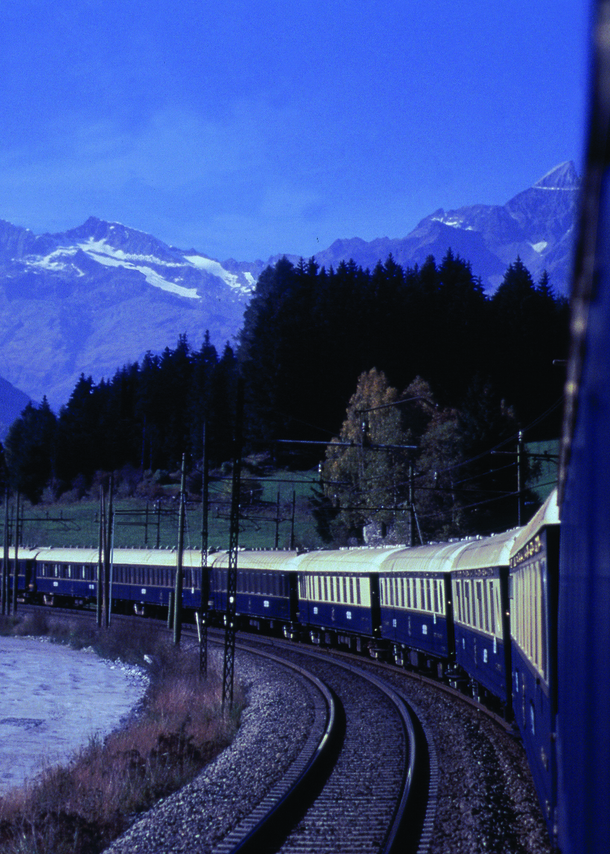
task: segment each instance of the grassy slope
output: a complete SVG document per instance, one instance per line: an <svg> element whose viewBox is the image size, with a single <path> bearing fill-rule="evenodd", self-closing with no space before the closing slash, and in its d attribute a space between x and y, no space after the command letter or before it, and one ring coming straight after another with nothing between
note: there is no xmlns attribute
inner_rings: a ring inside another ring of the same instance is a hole
<svg viewBox="0 0 610 854"><path fill-rule="evenodd" d="M317 477L312 473L295 474L279 471L271 477L244 482L263 487L255 505L242 504L239 543L243 548L273 548L275 544L278 489L280 493L280 518L278 544L279 548L289 548L291 539L293 489L296 497L295 514L295 543L300 546L318 547L322 545L315 530L308 500ZM25 502L22 542L26 546L50 546L97 547L99 540L99 498L90 496L70 503L48 503L34 507ZM114 499L115 523L114 543L116 547L151 547L172 548L176 546L178 524L176 486L167 488L165 496L158 502L135 497ZM210 487L209 546L218 549L227 549L229 542L229 515L231 480L214 480ZM188 503L185 547L200 549L202 521L200 500L195 497Z"/></svg>

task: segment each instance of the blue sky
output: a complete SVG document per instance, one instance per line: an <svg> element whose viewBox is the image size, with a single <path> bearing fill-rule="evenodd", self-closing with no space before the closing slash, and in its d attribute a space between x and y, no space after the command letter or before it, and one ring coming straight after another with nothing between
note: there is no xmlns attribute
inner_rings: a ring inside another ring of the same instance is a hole
<svg viewBox="0 0 610 854"><path fill-rule="evenodd" d="M346 0L294 2L275 0L180 0L2 0L0 15L0 218L40 233L62 231L81 224L89 215L122 222L184 249L193 247L218 259L252 260L283 252L309 257L338 238L403 237L431 212L477 202L500 205L564 160L574 160L581 172L587 104L589 7L585 0L462 0Z"/></svg>

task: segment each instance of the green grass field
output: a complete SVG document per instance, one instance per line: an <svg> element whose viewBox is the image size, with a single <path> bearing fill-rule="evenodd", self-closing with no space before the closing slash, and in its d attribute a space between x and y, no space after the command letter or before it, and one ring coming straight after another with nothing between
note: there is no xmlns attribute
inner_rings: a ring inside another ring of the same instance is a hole
<svg viewBox="0 0 610 854"><path fill-rule="evenodd" d="M239 545L246 548L289 548L292 540L295 546L317 548L322 546L311 515L309 499L316 481L316 473L297 474L280 471L267 478L243 477ZM98 547L100 532L100 497L85 496L80 501L47 503L35 506L23 501L20 516L22 520L21 543L26 546L55 547ZM166 489L167 494L156 500L147 500L135 497L119 497L114 499L114 546L121 547L175 548L178 536L178 496L175 484ZM225 549L229 546L231 479L219 479L211 481L208 520L208 548ZM200 497L190 497L187 504L185 548L201 548L202 510ZM0 528L3 538L4 518L2 513ZM14 517L14 500L8 507Z"/></svg>

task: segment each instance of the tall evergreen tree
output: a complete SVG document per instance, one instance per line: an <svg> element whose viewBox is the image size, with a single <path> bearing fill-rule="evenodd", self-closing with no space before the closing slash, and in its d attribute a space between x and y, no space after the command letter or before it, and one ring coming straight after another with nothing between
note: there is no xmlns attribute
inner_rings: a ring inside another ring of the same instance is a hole
<svg viewBox="0 0 610 854"><path fill-rule="evenodd" d="M44 488L53 475L53 455L57 424L57 420L45 397L39 407L32 403L28 403L21 415L11 426L5 444L5 454L9 475L9 481L12 488L19 491L35 505L40 501Z"/></svg>

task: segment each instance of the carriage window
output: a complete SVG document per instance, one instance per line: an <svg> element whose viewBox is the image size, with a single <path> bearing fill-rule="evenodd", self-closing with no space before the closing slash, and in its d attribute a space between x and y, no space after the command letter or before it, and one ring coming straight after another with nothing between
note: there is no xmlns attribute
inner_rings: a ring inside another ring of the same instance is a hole
<svg viewBox="0 0 610 854"><path fill-rule="evenodd" d="M323 581L324 596L324 600L328 601L328 580L326 576L324 576Z"/></svg>
<svg viewBox="0 0 610 854"><path fill-rule="evenodd" d="M439 611L439 583L437 580L434 584L434 610L437 614Z"/></svg>
<svg viewBox="0 0 610 854"><path fill-rule="evenodd" d="M464 610L465 622L470 625L470 583L466 581L463 582L464 602Z"/></svg>
<svg viewBox="0 0 610 854"><path fill-rule="evenodd" d="M487 587L483 581L484 608L485 631L490 631L489 614L489 607L488 600Z"/></svg>
<svg viewBox="0 0 610 854"><path fill-rule="evenodd" d="M348 581L346 577L344 577L343 580L343 600L346 604L348 601L348 591L347 587Z"/></svg>
<svg viewBox="0 0 610 854"><path fill-rule="evenodd" d="M353 577L350 577L349 581L350 595L349 600L352 605L354 602L354 581Z"/></svg>
<svg viewBox="0 0 610 854"><path fill-rule="evenodd" d="M480 624L481 596L481 582L476 582L476 580L473 584L473 625L477 626Z"/></svg>

